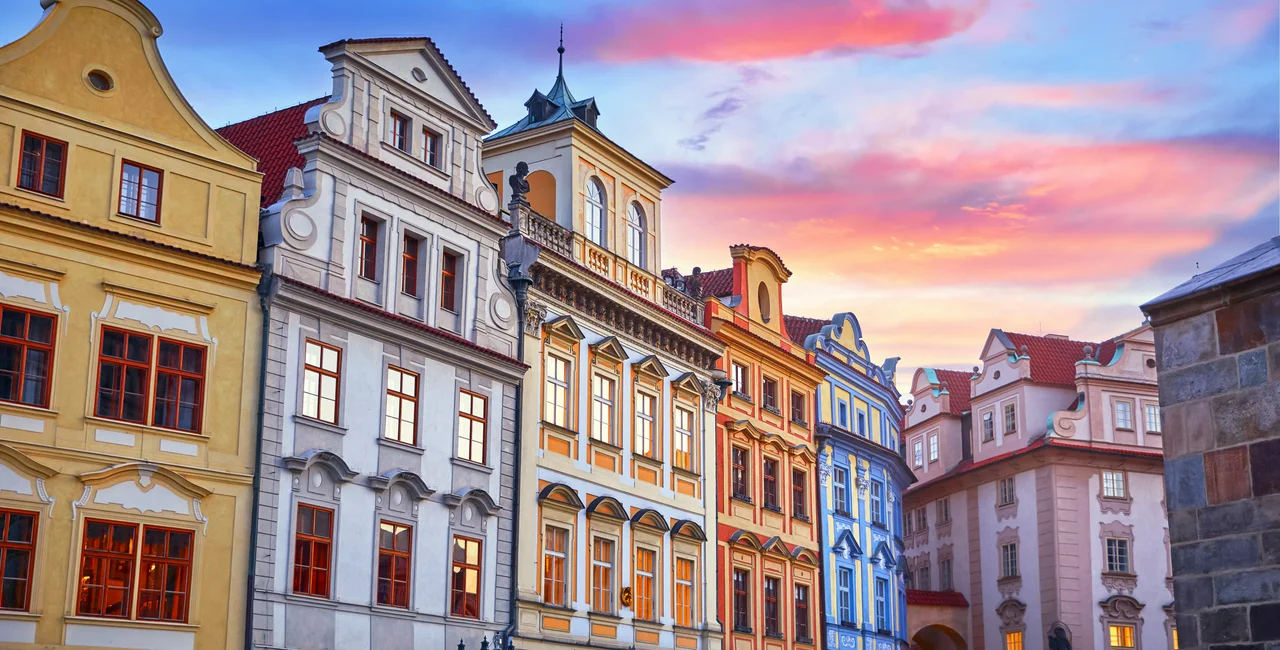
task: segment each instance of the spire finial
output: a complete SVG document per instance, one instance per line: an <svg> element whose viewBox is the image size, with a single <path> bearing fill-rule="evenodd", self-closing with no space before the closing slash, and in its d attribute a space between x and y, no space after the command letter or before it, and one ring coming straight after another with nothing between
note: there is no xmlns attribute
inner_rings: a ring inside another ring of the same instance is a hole
<svg viewBox="0 0 1280 650"><path fill-rule="evenodd" d="M559 68L558 72L562 77L563 73L563 55L565 51L563 43L563 22L560 23L560 37L559 46L557 49L559 56Z"/></svg>

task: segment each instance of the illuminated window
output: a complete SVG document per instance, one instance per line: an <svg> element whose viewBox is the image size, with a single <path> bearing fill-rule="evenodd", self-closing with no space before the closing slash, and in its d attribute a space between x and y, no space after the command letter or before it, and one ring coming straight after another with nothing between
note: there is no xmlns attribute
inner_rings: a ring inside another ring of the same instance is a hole
<svg viewBox="0 0 1280 650"><path fill-rule="evenodd" d="M641 620L655 620L654 596L655 570L655 552L648 549L637 549L635 557L636 565L634 604L635 617Z"/></svg>
<svg viewBox="0 0 1280 650"><path fill-rule="evenodd" d="M295 536L293 579L293 593L325 598L329 597L332 542L333 511L304 504L299 504L297 513L298 517Z"/></svg>
<svg viewBox="0 0 1280 650"><path fill-rule="evenodd" d="M614 605L613 590L614 545L613 541L598 537L593 540L591 571L591 579L592 595L591 606L593 611L608 613L612 613Z"/></svg>
<svg viewBox="0 0 1280 650"><path fill-rule="evenodd" d="M411 542L412 532L410 527L392 522L380 521L379 534L377 592L377 602L381 605L408 608L411 577Z"/></svg>
<svg viewBox="0 0 1280 650"><path fill-rule="evenodd" d="M544 538L543 565L543 600L548 604L566 606L566 568L568 531L562 528L548 526L545 531Z"/></svg>
<svg viewBox="0 0 1280 650"><path fill-rule="evenodd" d="M481 541L461 536L454 536L452 558L452 576L450 592L450 614L454 616L476 619L480 618L480 589L482 556Z"/></svg>
<svg viewBox="0 0 1280 650"><path fill-rule="evenodd" d="M694 588L694 561L686 558L676 558L675 598L676 626L691 627L695 624L694 615L694 604L693 600Z"/></svg>
<svg viewBox="0 0 1280 650"><path fill-rule="evenodd" d="M592 411L592 426L591 437L609 444L615 444L613 433L614 390L615 384L614 380L597 374L593 376Z"/></svg>
<svg viewBox="0 0 1280 650"><path fill-rule="evenodd" d="M636 405L634 438L635 452L644 456L655 457L654 436L656 400L655 396L637 391L636 396Z"/></svg>
<svg viewBox="0 0 1280 650"><path fill-rule="evenodd" d="M302 415L333 424L338 422L338 402L341 354L339 349L307 339L305 343L302 411Z"/></svg>
<svg viewBox="0 0 1280 650"><path fill-rule="evenodd" d="M1021 631L1005 632L1005 650L1023 650L1023 634Z"/></svg>
<svg viewBox="0 0 1280 650"><path fill-rule="evenodd" d="M418 398L418 375L390 365L387 370L386 407L384 437L409 445L416 445L416 417Z"/></svg>
<svg viewBox="0 0 1280 650"><path fill-rule="evenodd" d="M486 464L487 416L487 398L472 392L459 390L458 446L458 457L479 464Z"/></svg>
<svg viewBox="0 0 1280 650"><path fill-rule="evenodd" d="M1134 631L1134 627L1129 625L1109 625L1109 634L1110 648L1119 650L1122 649L1131 649L1135 647Z"/></svg>
<svg viewBox="0 0 1280 650"><path fill-rule="evenodd" d="M544 414L544 420L561 427L568 427L569 403L569 362L555 356L548 356L547 360Z"/></svg>

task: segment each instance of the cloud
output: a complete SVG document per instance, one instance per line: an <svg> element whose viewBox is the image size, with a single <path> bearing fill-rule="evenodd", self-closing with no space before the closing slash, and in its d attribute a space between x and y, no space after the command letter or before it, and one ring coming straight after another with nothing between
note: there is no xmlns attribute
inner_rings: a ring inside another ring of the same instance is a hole
<svg viewBox="0 0 1280 650"><path fill-rule="evenodd" d="M742 98L735 96L731 96L724 99L702 113L699 119L704 120L716 120L723 119L739 111L744 105Z"/></svg>

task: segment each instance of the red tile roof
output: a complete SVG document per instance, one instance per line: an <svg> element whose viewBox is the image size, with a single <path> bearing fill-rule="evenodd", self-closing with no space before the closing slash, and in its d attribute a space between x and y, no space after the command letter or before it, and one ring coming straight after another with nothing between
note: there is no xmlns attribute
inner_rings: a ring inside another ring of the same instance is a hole
<svg viewBox="0 0 1280 650"><path fill-rule="evenodd" d="M797 316L784 315L784 323L789 338L794 342L803 346L806 340L809 335L818 333L825 326L831 324L831 321L826 319L819 319Z"/></svg>
<svg viewBox="0 0 1280 650"><path fill-rule="evenodd" d="M913 590L909 589L906 594L908 605L956 607L969 607L969 604L961 592L949 591L935 591Z"/></svg>
<svg viewBox="0 0 1280 650"><path fill-rule="evenodd" d="M258 160L258 171L264 174L260 207L266 207L275 203L283 193L283 183L287 170L293 167L301 168L305 158L298 152L294 142L307 134L304 118L306 111L312 107L327 101L327 96L217 129L218 133L242 151Z"/></svg>
<svg viewBox="0 0 1280 650"><path fill-rule="evenodd" d="M701 272L703 296L725 297L731 295L733 278L732 268ZM661 274L664 279L674 279L681 278L686 281L693 275L684 275L675 267L662 270Z"/></svg>
<svg viewBox="0 0 1280 650"><path fill-rule="evenodd" d="M936 369L934 371L938 378L941 385L946 388L950 395L950 414L959 415L971 409L970 390L970 382L971 372Z"/></svg>
<svg viewBox="0 0 1280 650"><path fill-rule="evenodd" d="M1099 359L1107 359L1101 363L1106 363L1114 353L1115 343L1110 341L1102 344L1064 339L1004 332L1020 355L1024 345L1031 360L1031 381L1038 383L1075 386L1075 363L1085 356L1083 348L1090 345Z"/></svg>

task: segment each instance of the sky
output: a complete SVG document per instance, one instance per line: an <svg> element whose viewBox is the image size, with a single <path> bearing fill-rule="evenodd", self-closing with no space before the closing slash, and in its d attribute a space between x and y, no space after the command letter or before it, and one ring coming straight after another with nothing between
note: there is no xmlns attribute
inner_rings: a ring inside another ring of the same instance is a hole
<svg viewBox="0 0 1280 650"><path fill-rule="evenodd" d="M662 263L686 271L727 267L731 243L772 247L794 273L782 296L787 313L821 318L849 310L857 315L873 358L901 357L897 382L905 393L916 366L967 369L976 363L990 328L1099 341L1141 325L1140 303L1280 232L1280 0L381 0L357 11L345 0L148 1L165 30L159 42L166 64L191 104L215 127L328 94L330 74L318 46L346 37L431 36L502 127L519 118L534 87L547 91L555 77L558 28L564 23L566 77L575 96L597 98L602 132L676 181L663 195ZM16 39L40 19L38 0L1 0L0 43Z"/></svg>

